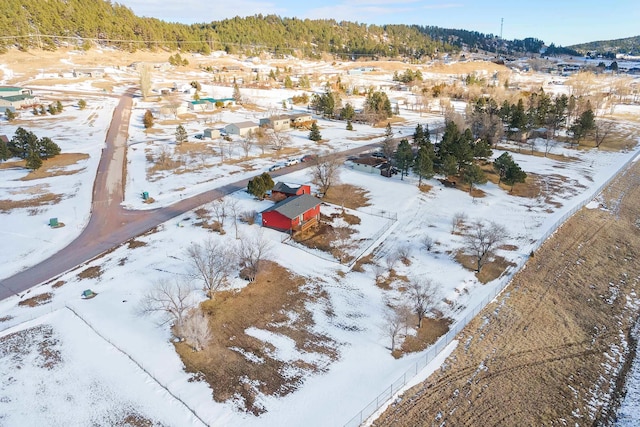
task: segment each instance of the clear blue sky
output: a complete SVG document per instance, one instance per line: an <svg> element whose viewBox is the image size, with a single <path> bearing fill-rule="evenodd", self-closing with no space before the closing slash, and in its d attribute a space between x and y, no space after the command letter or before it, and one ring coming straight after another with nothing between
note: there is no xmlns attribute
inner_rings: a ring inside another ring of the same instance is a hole
<svg viewBox="0 0 640 427"><path fill-rule="evenodd" d="M113 1L131 8L137 16L154 17L166 21L190 24L208 22L239 16L275 14L285 17L312 18L329 18L372 24L406 24L433 25L448 28L458 28L500 35L501 18L504 18L503 37L508 39L533 37L565 46L584 42L622 38L640 35L640 0L634 0L483 0L282 0L278 1L246 0L181 0L177 1L143 0L117 0Z"/></svg>

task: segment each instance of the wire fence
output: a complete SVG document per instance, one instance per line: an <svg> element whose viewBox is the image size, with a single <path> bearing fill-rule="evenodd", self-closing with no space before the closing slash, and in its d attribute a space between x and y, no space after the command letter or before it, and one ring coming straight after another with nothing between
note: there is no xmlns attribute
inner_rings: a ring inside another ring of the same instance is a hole
<svg viewBox="0 0 640 427"><path fill-rule="evenodd" d="M133 358L126 352L107 337L99 332L91 323L91 322L81 316L78 312L66 304L65 308L72 312L75 316L88 326L91 330L101 338L112 346L126 357L140 369L146 373L149 377L155 381L155 383L167 392L171 396L179 402L198 420L204 425L209 425L203 419L199 417L195 411L176 393L171 391L168 387L161 382L158 377L151 372L153 372L150 368L146 367L139 361Z"/></svg>
<svg viewBox="0 0 640 427"><path fill-rule="evenodd" d="M365 239L367 243L366 246L359 245L356 253L350 260L346 265L349 269L353 267L357 261L361 257L373 246L382 235L386 233L397 220L397 213L381 210L369 208L360 208L351 210L374 216L385 218L389 220L373 235ZM281 239L281 243L294 247L324 260L340 264L344 263L337 259L330 253L317 249L310 248L297 242L293 239L291 234L284 234Z"/></svg>
<svg viewBox="0 0 640 427"><path fill-rule="evenodd" d="M527 258L522 258L509 271L500 278L498 283L490 293L467 313L465 317L455 322L446 334L440 337L425 353L416 364L406 371L397 379L344 425L344 427L358 427L364 423L396 394L424 368L435 359L442 350L454 340L460 331L498 295L503 291L510 282L514 274L522 268L526 262ZM585 192L573 208L548 227L547 231L533 245L532 251L536 250L567 220L602 192L612 181L618 177L618 172L607 179L604 183L594 190ZM638 154L630 157L618 170L619 173L628 168Z"/></svg>

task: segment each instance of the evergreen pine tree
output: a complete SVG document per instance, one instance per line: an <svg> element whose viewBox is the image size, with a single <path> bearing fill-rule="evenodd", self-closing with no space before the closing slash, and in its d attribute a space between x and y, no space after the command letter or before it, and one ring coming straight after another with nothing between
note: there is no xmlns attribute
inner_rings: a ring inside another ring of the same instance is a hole
<svg viewBox="0 0 640 427"><path fill-rule="evenodd" d="M184 127L181 124L176 127L175 136L177 145L187 141L188 137L187 133Z"/></svg>
<svg viewBox="0 0 640 427"><path fill-rule="evenodd" d="M315 122L314 122L311 127L309 137L310 140L317 142L321 140L322 139L321 134L319 128Z"/></svg>
<svg viewBox="0 0 640 427"><path fill-rule="evenodd" d="M351 120L347 120L346 130L353 131L353 128Z"/></svg>

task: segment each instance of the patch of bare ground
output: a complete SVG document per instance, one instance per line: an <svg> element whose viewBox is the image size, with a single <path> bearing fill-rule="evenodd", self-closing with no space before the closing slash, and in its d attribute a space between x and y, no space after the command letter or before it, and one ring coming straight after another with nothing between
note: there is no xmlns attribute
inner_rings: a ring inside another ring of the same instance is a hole
<svg viewBox="0 0 640 427"><path fill-rule="evenodd" d="M25 359L35 350L38 353L33 362L37 367L50 370L62 362L62 357L60 352L57 348L60 344L58 339L55 336L53 328L49 325L40 325L35 327L30 328L16 332L0 337L0 357L10 356L13 362L18 364Z"/></svg>
<svg viewBox="0 0 640 427"><path fill-rule="evenodd" d="M135 412L121 416L121 419L115 422L113 426L120 427L161 427L165 425L159 423L140 414Z"/></svg>
<svg viewBox="0 0 640 427"><path fill-rule="evenodd" d="M14 209L21 209L30 208L32 209L47 205L54 205L58 203L62 200L63 196L62 194L44 193L30 199L18 200L14 200L0 199L0 212L8 212Z"/></svg>
<svg viewBox="0 0 640 427"><path fill-rule="evenodd" d="M441 317L435 318L427 317L423 319L422 327L416 329L416 335L410 335L406 336L400 348L393 351L392 354L395 358L399 358L407 354L422 351L432 344L436 342L439 337L447 333L451 323L451 319Z"/></svg>
<svg viewBox="0 0 640 427"><path fill-rule="evenodd" d="M46 293L40 294L20 301L18 304L20 306L34 307L50 303L53 295L53 294L48 292Z"/></svg>
<svg viewBox="0 0 640 427"><path fill-rule="evenodd" d="M83 153L62 153L50 159L43 160L42 167L34 171L29 172L29 174L20 179L24 181L47 178L56 176L71 175L81 172L84 168L70 170L65 168L69 166L74 165L81 161L88 159L90 155Z"/></svg>
<svg viewBox="0 0 640 427"><path fill-rule="evenodd" d="M570 162L579 160L578 158L573 156L561 155L553 153L547 153L545 156L545 153L540 151L533 151L533 152L525 147L521 148L516 148L512 146L508 146L498 145L496 148L500 150L506 151L514 153L518 153L524 155L528 155L536 157L545 157L561 162Z"/></svg>
<svg viewBox="0 0 640 427"><path fill-rule="evenodd" d="M294 241L311 249L317 249L328 253L341 262L349 263L354 257L348 252L351 246L349 238L355 231L347 227L334 227L332 223L334 219L339 217L356 224L355 219L360 220L357 216L341 213L329 217L321 214L321 217L317 224L305 230L294 233L292 237Z"/></svg>
<svg viewBox="0 0 640 427"><path fill-rule="evenodd" d="M513 267L517 265L500 256L493 256L490 261L484 264L480 272L475 273L476 277L480 282L485 284L500 277L509 267ZM454 256L454 259L465 268L471 271L476 271L477 267L477 258L473 256L466 254L462 251L457 251Z"/></svg>
<svg viewBox="0 0 640 427"><path fill-rule="evenodd" d="M296 390L309 373L322 372L330 361L337 358L337 344L328 337L314 331L314 319L307 306L311 302L329 304L326 295L316 284L308 282L302 277L295 275L278 264L267 262L255 281L239 291L226 291L217 293L214 299L202 302L202 308L209 318L209 324L214 333L210 345L200 352L194 352L185 343L176 343L176 349L188 371L194 374L194 378L206 381L212 387L214 400L221 402L231 400L243 410L256 415L266 411L259 402L258 395L283 396ZM278 359L273 345L247 334L247 328L254 328L285 336L294 342L297 350L306 355L305 360L298 358L287 360Z"/></svg>
<svg viewBox="0 0 640 427"><path fill-rule="evenodd" d="M0 317L0 323L8 321L12 319L13 317L9 315L4 315L6 316Z"/></svg>
<svg viewBox="0 0 640 427"><path fill-rule="evenodd" d="M625 355L631 329L637 320L637 296L640 286L640 231L637 226L640 206L640 165L636 163L609 186L601 196L605 206L618 206L614 211L582 209L565 223L535 254L496 301L487 306L458 336L459 345L440 369L424 382L410 390L375 422L376 426L446 425L451 426L520 425L609 425L628 363L632 356Z"/></svg>
<svg viewBox="0 0 640 427"><path fill-rule="evenodd" d="M134 238L135 239L131 239L127 242L128 246L129 249L133 249L141 247L147 246L147 243L142 241L137 240Z"/></svg>
<svg viewBox="0 0 640 427"><path fill-rule="evenodd" d="M55 289L62 287L66 282L63 280L59 280L52 284L52 288Z"/></svg>
<svg viewBox="0 0 640 427"><path fill-rule="evenodd" d="M434 188L430 185L426 184L422 184L417 188L423 193L428 193Z"/></svg>
<svg viewBox="0 0 640 427"><path fill-rule="evenodd" d="M80 279L95 279L100 277L102 273L101 267L99 266L93 266L87 268L79 273L78 273L77 277Z"/></svg>
<svg viewBox="0 0 640 427"><path fill-rule="evenodd" d="M370 205L368 196L368 192L364 189L350 184L339 184L331 187L324 196L322 200L329 203L351 209L356 209Z"/></svg>

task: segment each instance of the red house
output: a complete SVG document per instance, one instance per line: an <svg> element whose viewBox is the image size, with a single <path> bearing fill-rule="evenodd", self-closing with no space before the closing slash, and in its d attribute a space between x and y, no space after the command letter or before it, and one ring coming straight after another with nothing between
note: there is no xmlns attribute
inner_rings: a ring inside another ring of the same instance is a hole
<svg viewBox="0 0 640 427"><path fill-rule="evenodd" d="M261 212L263 226L282 231L291 231L299 229L303 229L316 223L320 215L320 205L322 202L318 199L308 194L304 194L297 196L289 197L275 204L269 208Z"/></svg>
<svg viewBox="0 0 640 427"><path fill-rule="evenodd" d="M285 198L297 196L304 194L310 195L310 185L290 184L281 182L277 182L272 190L272 199L276 201L284 200Z"/></svg>

